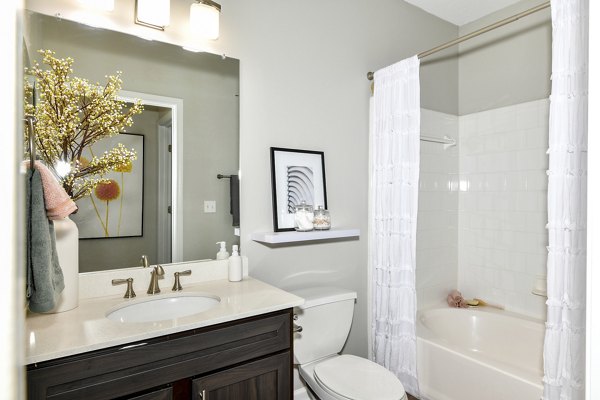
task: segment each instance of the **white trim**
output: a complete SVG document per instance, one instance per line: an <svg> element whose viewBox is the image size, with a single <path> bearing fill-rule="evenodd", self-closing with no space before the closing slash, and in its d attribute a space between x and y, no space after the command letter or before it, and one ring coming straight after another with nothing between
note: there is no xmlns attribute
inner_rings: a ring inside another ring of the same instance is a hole
<svg viewBox="0 0 600 400"><path fill-rule="evenodd" d="M2 180L3 194L0 198L0 206L4 215L0 230L0 253L2 257L3 270L0 282L0 346L0 375L2 382L2 397L9 399L24 399L24 374L22 367L24 360L24 340L23 336L25 308L23 255L24 243L19 239L24 238L24 210L18 206L24 199L23 181L18 169L21 156L22 130L22 73L23 69L22 58L22 0L7 1L3 3L0 19L0 35L3 41L0 52L4 67L0 79L0 85L3 89L0 104L3 134L0 149L0 175Z"/></svg>
<svg viewBox="0 0 600 400"><path fill-rule="evenodd" d="M158 209L157 230L158 236L157 259L157 263L164 263L171 262L171 249L172 243L170 239L172 237L170 215L168 210L171 205L172 197L171 195L173 186L171 182L172 158L168 148L171 143L172 131L172 119L170 114L159 121L158 130L158 182L157 189Z"/></svg>
<svg viewBox="0 0 600 400"><path fill-rule="evenodd" d="M589 98L588 155L593 155L588 160L588 217L587 226L588 230L587 243L587 293L586 362L586 399L590 400L600 398L600 322L600 294L598 290L600 286L600 253L598 247L600 240L600 181L600 158L596 155L600 154L600 116L597 111L600 106L600 47L596 44L600 43L600 4L596 1L589 1Z"/></svg>
<svg viewBox="0 0 600 400"><path fill-rule="evenodd" d="M171 202L172 210L172 262L174 263L183 261L183 197L182 193L183 187L183 159L182 155L183 145L183 99L122 90L119 97L123 100L130 102L140 99L145 104L172 109L172 144L172 204Z"/></svg>
<svg viewBox="0 0 600 400"><path fill-rule="evenodd" d="M373 96L371 96L369 100L369 118L368 141L368 206L367 249L368 258L367 265L367 322L368 356L369 360L373 360L373 338L371 324L373 315L372 268L371 254L372 244L372 201L371 201L373 192L372 183L372 162L373 140L372 135L373 129L373 119L372 115L373 109Z"/></svg>

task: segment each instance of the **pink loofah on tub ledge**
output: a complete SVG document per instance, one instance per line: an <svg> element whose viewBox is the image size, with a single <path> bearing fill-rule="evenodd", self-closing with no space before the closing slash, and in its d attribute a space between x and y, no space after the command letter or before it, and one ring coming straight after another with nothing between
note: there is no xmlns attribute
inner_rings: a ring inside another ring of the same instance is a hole
<svg viewBox="0 0 600 400"><path fill-rule="evenodd" d="M467 304L462 295L458 290L454 290L448 295L447 300L447 302L450 307L461 308L468 308Z"/></svg>

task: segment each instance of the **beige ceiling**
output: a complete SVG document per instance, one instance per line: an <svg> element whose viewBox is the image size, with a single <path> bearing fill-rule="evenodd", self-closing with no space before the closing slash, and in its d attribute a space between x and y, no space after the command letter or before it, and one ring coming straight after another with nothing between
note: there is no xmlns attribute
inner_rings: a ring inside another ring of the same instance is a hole
<svg viewBox="0 0 600 400"><path fill-rule="evenodd" d="M513 4L517 3L522 0L404 0L436 16L454 24L460 26L478 19L484 16Z"/></svg>

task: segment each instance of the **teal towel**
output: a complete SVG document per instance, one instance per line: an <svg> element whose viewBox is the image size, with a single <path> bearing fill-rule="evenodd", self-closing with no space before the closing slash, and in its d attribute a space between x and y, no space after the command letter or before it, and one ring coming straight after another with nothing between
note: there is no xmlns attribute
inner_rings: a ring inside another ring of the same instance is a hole
<svg viewBox="0 0 600 400"><path fill-rule="evenodd" d="M53 222L48 219L46 212L41 177L38 170L29 169L26 194L27 206L27 288L26 292L29 303L29 309L34 312L46 312L52 310L56 305L60 294L64 288L64 280L62 270L60 266L56 249L55 235Z"/></svg>

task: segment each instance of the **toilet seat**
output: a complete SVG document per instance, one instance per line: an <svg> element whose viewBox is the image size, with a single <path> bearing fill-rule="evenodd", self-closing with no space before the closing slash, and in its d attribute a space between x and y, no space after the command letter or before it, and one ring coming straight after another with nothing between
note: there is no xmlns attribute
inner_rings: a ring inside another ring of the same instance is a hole
<svg viewBox="0 0 600 400"><path fill-rule="evenodd" d="M405 398L405 391L400 381L389 371L383 367L373 362L363 358L351 355L343 355L330 358L315 365L313 375L316 382L327 392L338 399L359 400L400 400Z"/></svg>

